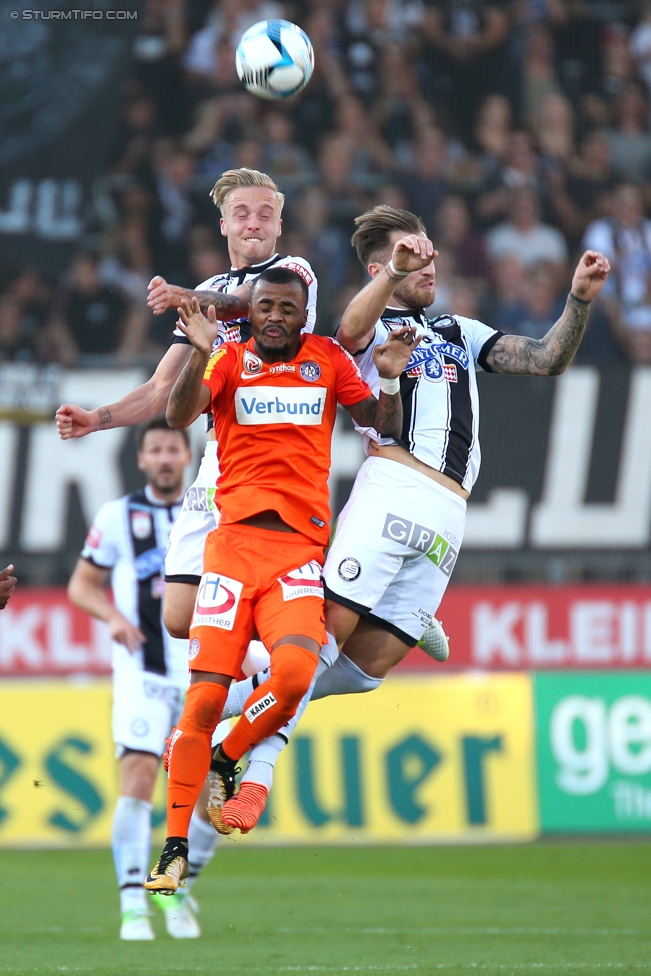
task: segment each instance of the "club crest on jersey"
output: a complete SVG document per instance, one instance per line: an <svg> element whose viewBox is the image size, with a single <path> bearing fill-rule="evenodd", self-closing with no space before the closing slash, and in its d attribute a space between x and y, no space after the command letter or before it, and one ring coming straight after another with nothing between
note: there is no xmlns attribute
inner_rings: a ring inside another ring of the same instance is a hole
<svg viewBox="0 0 651 976"><path fill-rule="evenodd" d="M307 596L323 597L323 586L321 576L321 566L313 560L277 579L281 586L284 602Z"/></svg>
<svg viewBox="0 0 651 976"><path fill-rule="evenodd" d="M243 362L244 372L255 375L262 371L263 363L261 359L254 353L247 349L244 353Z"/></svg>
<svg viewBox="0 0 651 976"><path fill-rule="evenodd" d="M191 627L210 626L228 630L233 629L236 614L243 587L243 583L216 573L204 573L200 582Z"/></svg>
<svg viewBox="0 0 651 976"><path fill-rule="evenodd" d="M310 361L306 361L301 364L300 369L300 374L303 379L308 382L315 382L321 377L321 368L316 362Z"/></svg>
<svg viewBox="0 0 651 976"><path fill-rule="evenodd" d="M152 518L150 513L146 511L135 510L131 512L131 528L134 537L141 540L151 536L153 529Z"/></svg>

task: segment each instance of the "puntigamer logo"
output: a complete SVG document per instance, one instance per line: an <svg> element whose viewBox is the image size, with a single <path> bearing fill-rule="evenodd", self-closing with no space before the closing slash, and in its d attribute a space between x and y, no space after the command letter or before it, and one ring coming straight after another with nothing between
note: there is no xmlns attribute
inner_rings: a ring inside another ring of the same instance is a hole
<svg viewBox="0 0 651 976"><path fill-rule="evenodd" d="M277 424L312 425L321 425L326 401L327 389L323 387L310 388L300 387L257 386L249 388L238 388L235 393L236 421L242 425Z"/></svg>

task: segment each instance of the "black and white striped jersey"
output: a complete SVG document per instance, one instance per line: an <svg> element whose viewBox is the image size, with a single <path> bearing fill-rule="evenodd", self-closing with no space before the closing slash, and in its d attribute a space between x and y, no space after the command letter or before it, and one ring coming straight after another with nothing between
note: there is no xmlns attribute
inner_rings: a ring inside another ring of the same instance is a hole
<svg viewBox="0 0 651 976"><path fill-rule="evenodd" d="M130 667L184 681L188 672L187 640L171 638L164 627L162 619L165 552L171 528L181 511L182 498L169 505L155 500L146 488L106 504L99 510L89 531L81 556L94 565L111 571L111 584L116 607L130 622L141 629L146 639L140 654L131 654L122 644L112 643L113 667Z"/></svg>
<svg viewBox="0 0 651 976"><path fill-rule="evenodd" d="M375 395L379 395L379 378L373 359L373 349L385 341L391 330L405 325L414 326L423 339L413 353L407 368L400 378L404 417L401 444L421 461L452 478L467 490L471 490L478 476L481 457L479 441L478 393L476 378L477 367L490 371L485 357L502 333L478 321L458 316L444 315L428 320L422 311L388 308L376 325L374 337L368 346L354 355L363 377ZM381 438L375 430L358 428L361 433L383 445L399 443L392 439Z"/></svg>
<svg viewBox="0 0 651 976"><path fill-rule="evenodd" d="M282 257L277 253L265 262L259 264L231 270L208 279L195 287L197 291L214 290L229 294L242 285L253 281L263 272L272 267L286 267L300 274L308 288L307 322L303 332L313 332L316 323L317 279L309 263L305 259L294 256ZM250 328L247 318L242 318L228 321L219 322L219 330L214 348L226 341L247 342L251 335ZM173 343L189 344L189 340L177 327L174 331Z"/></svg>

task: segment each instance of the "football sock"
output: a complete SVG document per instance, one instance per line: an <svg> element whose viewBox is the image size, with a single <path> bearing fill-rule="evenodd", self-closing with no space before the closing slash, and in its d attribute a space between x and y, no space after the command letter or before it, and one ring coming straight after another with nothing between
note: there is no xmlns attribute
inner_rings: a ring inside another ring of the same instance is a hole
<svg viewBox="0 0 651 976"><path fill-rule="evenodd" d="M227 687L214 682L198 682L190 685L170 753L167 801L167 836L187 837L191 816L210 767L212 734L220 719L227 694Z"/></svg>
<svg viewBox="0 0 651 976"><path fill-rule="evenodd" d="M121 796L117 799L112 825L112 850L120 893L121 912L144 907L146 893L142 885L146 876L150 852L151 826L151 804L136 798Z"/></svg>
<svg viewBox="0 0 651 976"><path fill-rule="evenodd" d="M246 702L243 712L236 726L223 741L222 748L225 755L234 760L238 760L252 747L266 737L272 735L292 718L311 684L319 659L314 653L296 645L282 644L272 652L271 676L268 682L256 689Z"/></svg>
<svg viewBox="0 0 651 976"><path fill-rule="evenodd" d="M233 682L229 688L227 698L222 715L223 720L229 719L235 717L239 717L242 713L246 701L261 684L269 680L271 673L270 668L266 669L243 680L237 682Z"/></svg>
<svg viewBox="0 0 651 976"><path fill-rule="evenodd" d="M318 677L311 698L316 700L333 695L353 694L371 691L379 687L383 679L370 676L363 671L341 651L337 660Z"/></svg>
<svg viewBox="0 0 651 976"><path fill-rule="evenodd" d="M196 881L200 874L213 857L220 838L211 824L200 817L195 808L191 817L188 834L189 858L189 875L185 890L189 891Z"/></svg>

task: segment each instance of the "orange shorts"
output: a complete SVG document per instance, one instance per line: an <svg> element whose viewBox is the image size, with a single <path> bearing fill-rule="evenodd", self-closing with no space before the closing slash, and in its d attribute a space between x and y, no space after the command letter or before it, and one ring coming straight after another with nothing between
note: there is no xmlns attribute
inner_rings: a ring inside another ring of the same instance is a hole
<svg viewBox="0 0 651 976"><path fill-rule="evenodd" d="M190 631L189 665L191 670L225 674L237 678L249 643L256 633L269 650L282 637L293 634L311 638L321 645L326 641L323 589L321 578L325 548L297 533L276 532L238 523L228 523L209 533L204 550L204 572L199 585Z"/></svg>

